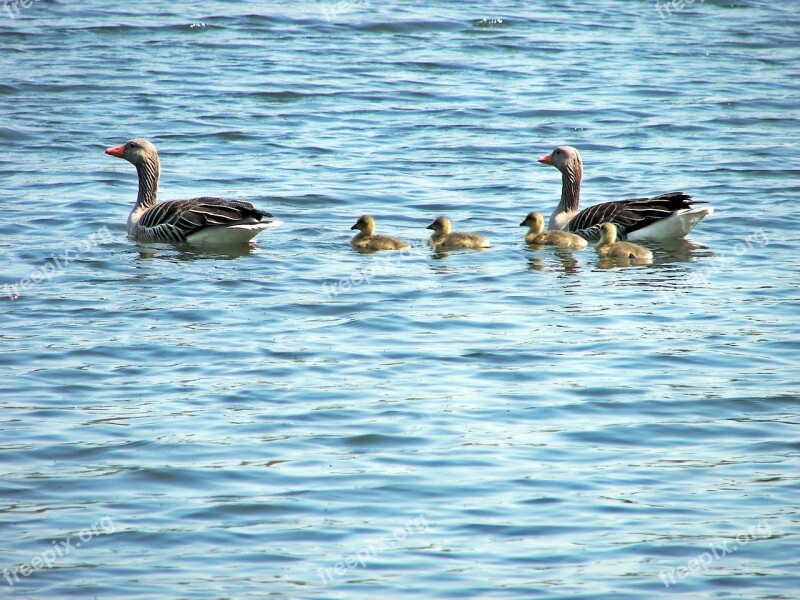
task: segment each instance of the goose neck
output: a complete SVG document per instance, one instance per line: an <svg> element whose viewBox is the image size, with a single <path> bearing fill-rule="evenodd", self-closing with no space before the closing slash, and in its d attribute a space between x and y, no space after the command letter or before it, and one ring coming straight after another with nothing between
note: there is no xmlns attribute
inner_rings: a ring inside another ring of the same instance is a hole
<svg viewBox="0 0 800 600"><path fill-rule="evenodd" d="M158 158L148 158L136 165L139 182L139 187L136 207L140 206L148 208L156 204L157 193L160 174L160 166Z"/></svg>
<svg viewBox="0 0 800 600"><path fill-rule="evenodd" d="M582 175L582 166L578 162L566 165L562 173L562 191L561 200L558 208L558 212L574 213L578 211L580 200L580 191Z"/></svg>

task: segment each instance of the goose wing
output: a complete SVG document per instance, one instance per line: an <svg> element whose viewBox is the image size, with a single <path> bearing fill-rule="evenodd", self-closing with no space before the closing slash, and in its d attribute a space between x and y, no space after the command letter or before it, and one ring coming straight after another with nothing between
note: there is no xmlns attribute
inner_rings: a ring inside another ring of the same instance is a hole
<svg viewBox="0 0 800 600"><path fill-rule="evenodd" d="M243 225L258 223L274 215L256 208L248 202L209 197L202 197L193 199L169 201L158 204L144 213L138 223L140 227L145 229L156 239L171 241L186 241L186 237L207 227Z"/></svg>
<svg viewBox="0 0 800 600"><path fill-rule="evenodd" d="M700 201L693 201L689 195L681 192L672 192L651 198L638 198L598 204L587 208L579 212L567 225L566 230L577 234L589 240L595 240L600 238L600 225L605 222L611 222L616 225L619 237L624 240L631 233L668 217L676 211L689 208Z"/></svg>

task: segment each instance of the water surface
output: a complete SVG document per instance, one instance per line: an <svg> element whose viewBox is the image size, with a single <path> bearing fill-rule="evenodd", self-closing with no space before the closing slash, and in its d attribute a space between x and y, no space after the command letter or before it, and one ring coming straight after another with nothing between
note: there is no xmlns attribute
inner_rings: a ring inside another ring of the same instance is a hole
<svg viewBox="0 0 800 600"><path fill-rule="evenodd" d="M0 10L1 311L0 452L0 585L8 597L278 598L796 598L798 542L798 251L798 14L793 2L698 2L662 19L652 2L235 2L169 3L156 0L124 6L88 2L36 1L12 19ZM531 209L549 213L559 197L559 173L534 160L564 142L581 148L585 165L584 203L683 189L717 209L680 247L654 247L653 266L608 268L591 252L525 249L518 224ZM161 199L217 194L252 201L286 222L236 253L133 243L125 238L125 220L135 198L135 170L102 149L142 136L157 144L162 158ZM493 240L491 251L433 254L423 247L428 222L440 214ZM349 248L350 227L362 212L375 215L380 230L413 241L413 252L362 255Z"/></svg>

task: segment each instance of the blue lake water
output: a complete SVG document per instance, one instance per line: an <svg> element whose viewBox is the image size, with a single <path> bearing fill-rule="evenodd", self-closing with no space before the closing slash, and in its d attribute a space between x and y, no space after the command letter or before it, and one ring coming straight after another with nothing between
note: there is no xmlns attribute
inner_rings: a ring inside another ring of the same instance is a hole
<svg viewBox="0 0 800 600"><path fill-rule="evenodd" d="M0 6L0 291L0 596L26 598L701 598L796 599L800 585L800 475L798 335L800 148L800 15L795 2L707 0L668 11L650 1L322 2L75 2L43 0ZM585 165L583 204L682 189L717 209L678 247L656 247L653 266L606 268L591 251L528 250L519 223L531 209L549 214L559 200L560 176L535 160L561 143L580 147ZM162 163L161 200L211 194L249 200L285 222L239 253L132 243L124 224L136 196L136 170L102 151L134 137L147 137L159 147ZM423 247L427 224L439 214L492 239L492 250L435 255ZM380 230L414 242L408 253L358 254L349 247L350 227L363 212L375 215Z"/></svg>

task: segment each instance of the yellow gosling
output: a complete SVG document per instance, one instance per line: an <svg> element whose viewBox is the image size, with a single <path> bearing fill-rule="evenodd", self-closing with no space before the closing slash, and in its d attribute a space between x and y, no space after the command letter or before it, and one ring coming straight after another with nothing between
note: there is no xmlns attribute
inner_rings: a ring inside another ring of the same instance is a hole
<svg viewBox="0 0 800 600"><path fill-rule="evenodd" d="M372 216L366 215L362 215L350 229L360 231L351 239L351 243L356 249L370 251L395 250L410 248L410 244L399 239L388 236L379 235L375 235L375 222Z"/></svg>
<svg viewBox="0 0 800 600"><path fill-rule="evenodd" d="M588 243L585 239L576 234L558 230L544 231L544 219L541 213L535 212L530 212L519 226L529 226L529 231L526 235L525 240L527 244L536 245L551 245L577 249L582 249L586 247Z"/></svg>
<svg viewBox="0 0 800 600"><path fill-rule="evenodd" d="M642 246L628 242L617 242L617 230L615 224L606 222L601 225L600 229L601 237L599 242L596 246L597 256L604 257L627 259L631 259L639 261L652 261L653 256L651 251Z"/></svg>
<svg viewBox="0 0 800 600"><path fill-rule="evenodd" d="M490 247L490 241L485 237L478 234L458 232L451 232L451 221L445 217L439 216L426 228L434 231L428 242L431 247L437 250L470 249L484 249Z"/></svg>

